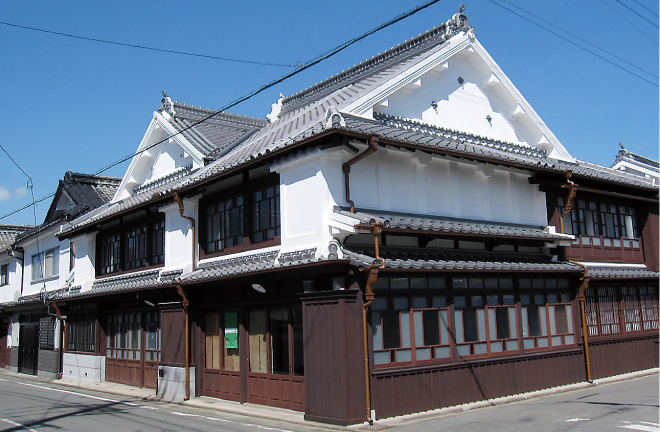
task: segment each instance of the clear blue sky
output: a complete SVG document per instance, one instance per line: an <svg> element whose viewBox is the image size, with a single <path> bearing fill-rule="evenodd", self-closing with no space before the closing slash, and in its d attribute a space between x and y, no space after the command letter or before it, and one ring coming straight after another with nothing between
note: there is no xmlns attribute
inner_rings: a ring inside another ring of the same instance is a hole
<svg viewBox="0 0 660 432"><path fill-rule="evenodd" d="M162 88L176 101L216 110L292 69L283 67L251 65L114 46L0 25L0 143L33 179L36 199L53 192L66 171L92 173L135 151L161 99ZM238 59L289 64L302 63L418 5L421 1L380 0L374 1L337 0L330 2L290 1L278 2L162 1L61 1L57 2L0 0L0 21L98 39ZM658 160L658 88L578 48L486 0L466 0L466 13L483 45L574 158L610 166L622 142L632 151ZM658 72L658 2L650 0L556 0L550 1L496 0L508 5L514 4L657 76ZM280 93L288 96L450 19L462 2L445 0L372 36L337 55L229 111L264 118ZM0 151L0 216L31 202L25 176ZM33 224L34 218L31 209L0 220L0 224ZM658 84L658 80L599 51L601 55ZM51 200L38 205L38 223L42 222ZM126 162L106 174L122 176L127 167ZM595 49L561 33L591 50Z"/></svg>

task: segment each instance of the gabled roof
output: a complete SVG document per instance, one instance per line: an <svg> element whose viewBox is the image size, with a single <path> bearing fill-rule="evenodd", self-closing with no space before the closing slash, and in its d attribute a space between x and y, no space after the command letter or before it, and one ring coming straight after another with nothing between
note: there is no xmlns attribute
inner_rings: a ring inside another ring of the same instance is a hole
<svg viewBox="0 0 660 432"><path fill-rule="evenodd" d="M89 174L75 173L67 171L63 179L59 181L58 188L45 218L44 223L49 223L59 218L63 215L66 219L71 219L87 210L95 208L109 201L113 196L119 184L120 179L116 177L93 175ZM69 201L72 206L65 210L58 210L57 207L63 198Z"/></svg>
<svg viewBox="0 0 660 432"><path fill-rule="evenodd" d="M0 225L0 252L4 251L12 245L18 235L33 227L26 225Z"/></svg>
<svg viewBox="0 0 660 432"><path fill-rule="evenodd" d="M267 124L266 120L234 114L215 111L209 109L197 107L177 102L173 102L174 115L169 115L167 119L177 132L184 131L180 133L201 153L206 157L213 158L223 150L238 140L243 140ZM186 130L184 129L212 115L212 117L200 124ZM162 105L159 111L164 111Z"/></svg>
<svg viewBox="0 0 660 432"><path fill-rule="evenodd" d="M612 165L612 168L618 162L626 159L627 158L631 159L640 163L657 169L660 168L660 163L657 161L629 151L625 149L621 149L617 154L615 161Z"/></svg>
<svg viewBox="0 0 660 432"><path fill-rule="evenodd" d="M68 171L59 183L58 188L52 201L43 224L26 230L16 237L14 241L19 241L29 237L40 231L64 221L71 220L109 202L113 197L121 179L115 177L76 173Z"/></svg>

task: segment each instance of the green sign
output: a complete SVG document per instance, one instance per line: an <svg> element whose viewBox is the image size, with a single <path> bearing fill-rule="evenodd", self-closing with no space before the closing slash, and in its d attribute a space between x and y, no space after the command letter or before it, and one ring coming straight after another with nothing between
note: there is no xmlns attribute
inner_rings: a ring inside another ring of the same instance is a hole
<svg viewBox="0 0 660 432"><path fill-rule="evenodd" d="M237 312L228 312L224 314L225 330L225 348L230 349L238 349L238 337Z"/></svg>

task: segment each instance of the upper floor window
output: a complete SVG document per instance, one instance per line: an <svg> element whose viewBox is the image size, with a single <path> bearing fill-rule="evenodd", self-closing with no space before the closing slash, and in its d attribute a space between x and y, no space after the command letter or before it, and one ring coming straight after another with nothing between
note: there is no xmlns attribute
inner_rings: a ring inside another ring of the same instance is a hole
<svg viewBox="0 0 660 432"><path fill-rule="evenodd" d="M635 208L630 206L620 205L613 203L591 199L579 199L573 201L573 207L570 213L564 216L564 227L567 234L592 236L616 239L624 238L629 239L635 239L639 237L637 229L637 220ZM564 213L566 204L564 197L559 197L558 204L560 213Z"/></svg>
<svg viewBox="0 0 660 432"><path fill-rule="evenodd" d="M626 334L647 331L658 331L658 294L657 287L651 286L599 286L586 289L586 320L590 336L607 336L621 334Z"/></svg>
<svg viewBox="0 0 660 432"><path fill-rule="evenodd" d="M59 273L59 246L34 255L32 257L32 281L40 281L46 279L50 279L58 277Z"/></svg>
<svg viewBox="0 0 660 432"><path fill-rule="evenodd" d="M213 196L204 200L201 206L202 224L201 246L205 254L216 254L229 250L248 249L251 245L275 240L281 236L280 225L280 208L279 185L270 184L266 185L242 187L239 192Z"/></svg>
<svg viewBox="0 0 660 432"><path fill-rule="evenodd" d="M164 216L162 214L148 220L123 228L99 236L98 266L97 272L101 275L144 267L164 264L164 243L165 225Z"/></svg>
<svg viewBox="0 0 660 432"><path fill-rule="evenodd" d="M0 286L6 285L9 283L8 280L8 264L4 264L0 266Z"/></svg>

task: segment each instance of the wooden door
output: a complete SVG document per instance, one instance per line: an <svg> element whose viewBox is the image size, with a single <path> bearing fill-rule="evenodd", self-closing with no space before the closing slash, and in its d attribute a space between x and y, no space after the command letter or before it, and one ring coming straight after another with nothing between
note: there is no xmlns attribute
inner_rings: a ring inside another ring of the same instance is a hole
<svg viewBox="0 0 660 432"><path fill-rule="evenodd" d="M18 372L28 374L37 375L38 355L38 323L24 323L20 324L19 342Z"/></svg>

